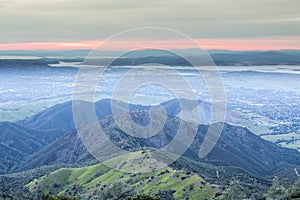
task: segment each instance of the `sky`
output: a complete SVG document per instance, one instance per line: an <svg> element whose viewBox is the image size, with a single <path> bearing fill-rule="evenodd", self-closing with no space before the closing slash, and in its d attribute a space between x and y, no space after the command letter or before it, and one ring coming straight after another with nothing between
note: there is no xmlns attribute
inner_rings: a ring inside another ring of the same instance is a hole
<svg viewBox="0 0 300 200"><path fill-rule="evenodd" d="M259 49L263 50L274 49L300 49L300 0L195 0L99 0L0 0L0 49L88 49L93 48L110 36L128 29L140 27L160 27L173 29L188 35L205 48L210 49L253 50ZM125 44L120 48L128 48ZM176 42L174 39L166 42ZM137 38L142 36L136 34Z"/></svg>

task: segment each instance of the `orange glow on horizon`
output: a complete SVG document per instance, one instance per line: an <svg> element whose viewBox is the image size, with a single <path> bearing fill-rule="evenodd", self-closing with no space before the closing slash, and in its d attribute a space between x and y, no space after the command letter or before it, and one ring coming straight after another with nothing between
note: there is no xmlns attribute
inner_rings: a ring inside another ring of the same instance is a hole
<svg viewBox="0 0 300 200"><path fill-rule="evenodd" d="M300 50L300 37L294 37L292 38L275 38L271 39L267 38L262 38L254 39L256 38L244 39L195 39L198 45L206 50L218 49L223 50L237 50L241 51L246 50L269 50L292 49L296 49ZM92 49L97 48L101 41L93 40L95 41L66 42L49 42L27 43L0 43L0 50L65 50L88 49ZM195 48L195 45L189 46L189 42L182 40L155 40L153 41L134 40L130 41L114 41L107 44L107 48L104 47L100 50L130 50L131 46L134 42L138 42L142 46L154 48L163 46L172 49L180 49Z"/></svg>

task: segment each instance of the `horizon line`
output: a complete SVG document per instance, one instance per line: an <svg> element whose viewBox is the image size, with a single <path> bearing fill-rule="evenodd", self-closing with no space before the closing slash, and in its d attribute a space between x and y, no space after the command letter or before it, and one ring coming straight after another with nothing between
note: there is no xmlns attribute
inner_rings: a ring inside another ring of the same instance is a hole
<svg viewBox="0 0 300 200"><path fill-rule="evenodd" d="M236 49L238 50L224 49L206 49L206 51L219 51L244 52L251 52L260 51L264 52L269 51L300 51L300 48L288 48L284 49L253 49L248 50L240 49L242 50ZM89 51L98 50L96 49L84 49L78 48L80 49L0 49L0 53L2 51L13 51L11 52L18 51L29 51L27 52L34 51L86 51L84 50ZM169 49L172 50L184 50L197 49L195 48L185 48L181 49ZM100 50L103 51L121 51L119 50ZM151 49L140 49L143 50L159 50L158 49Z"/></svg>

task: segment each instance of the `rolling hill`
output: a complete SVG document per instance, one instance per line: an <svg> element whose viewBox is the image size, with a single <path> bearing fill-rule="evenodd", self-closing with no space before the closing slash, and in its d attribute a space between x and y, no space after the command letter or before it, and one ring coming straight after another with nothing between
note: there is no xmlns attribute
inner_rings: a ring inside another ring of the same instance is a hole
<svg viewBox="0 0 300 200"><path fill-rule="evenodd" d="M75 127L73 119L72 102L67 102L65 103L59 104L49 108L22 121L17 122L16 126L27 127L22 129L30 133L32 133L44 131L46 136L49 132L54 133L58 136L60 136L67 132L71 132ZM95 106L98 119L100 120L107 116L112 114L112 110L111 107L112 103L118 108L120 112L126 108L126 104L124 102L107 99L104 99L96 102ZM69 141L70 137L74 138L73 136L67 135L68 139L61 139L61 145L54 144L53 149L50 145L46 150L48 155L60 147L68 151L72 152L77 145L81 141L78 139L69 143L67 142L63 145L63 141ZM175 99L168 101L161 104L165 109L167 114L170 116L175 116L181 113L180 105L179 101ZM57 159L55 157L55 152L51 158L51 160L47 155L43 159L39 159L40 165L44 163L52 163L52 160L60 160L64 163L72 163L78 160L79 156L70 156L66 161L64 157ZM199 106L202 113L199 121L206 124L209 120L209 104L205 102L199 101ZM130 103L129 108L131 110L149 110L150 106L134 105ZM55 140L46 137L44 142L38 150ZM8 149L4 146L2 146L3 150L0 151L6 156L6 151L10 151L10 154L16 154L16 152ZM24 140L25 134L24 135L16 133L15 140ZM75 155L82 155L85 149L78 148ZM11 163L9 168L18 163L12 162L13 159L6 159ZM183 100L185 104L189 104L194 105L188 100ZM80 104L85 104L90 102L83 102L76 102ZM76 145L69 146L74 143ZM27 158L27 156L23 156L21 157ZM12 136L14 131L12 129ZM194 108L191 106L191 110ZM16 137L20 135L20 138ZM32 156L36 158L36 155Z"/></svg>
<svg viewBox="0 0 300 200"><path fill-rule="evenodd" d="M184 194L192 199L203 199L209 190L216 195L221 195L214 192L224 190L233 177L238 180L245 190L249 192L255 192L264 191L269 187L271 182L269 180L255 176L241 169L228 166L217 166L207 163L195 161L182 157L177 160L168 167L160 170L147 173L137 173L133 174L120 171L118 170L128 170L134 168L143 169L153 165L151 163L154 157L151 150L133 152L127 155L119 162L120 157L109 160L105 163L114 163L118 165L118 168L112 169L103 164L88 165L80 167L57 165L44 167L12 174L0 175L0 197L18 199L17 197L24 199L39 199L42 193L50 193L54 195L61 194L65 194L69 196L79 195L79 199L92 199L91 194L95 195L103 190L109 194L116 189L130 189L131 193L146 193L159 196L163 199L172 199ZM201 180L199 185L197 180ZM141 184L136 183L140 180ZM178 192L174 192L175 188Z"/></svg>
<svg viewBox="0 0 300 200"><path fill-rule="evenodd" d="M211 199L219 191L218 186L210 184L197 174L192 172L174 169L170 167L153 172L133 174L127 173L109 168L101 163L96 165L79 168L62 168L40 178L31 181L27 186L31 192L39 194L50 193L48 194L60 195L77 196L81 199L96 199L106 194L98 192L100 191L104 192L105 188L109 188L112 198L117 199L122 199L128 195L132 195L133 193L142 194L147 194L157 196L168 195L170 199L183 199L187 198L192 199L203 199L207 198ZM151 151L139 151L126 155L125 159L129 164L124 164L121 168L133 167L140 168L149 167L145 164L151 157ZM104 196L101 198L106 199Z"/></svg>
<svg viewBox="0 0 300 200"><path fill-rule="evenodd" d="M27 127L38 130L52 130L69 131L75 128L73 117L72 102L73 101L69 101L64 103L56 105L34 115L23 120L18 122L20 124ZM112 101L116 107L121 109L121 110L125 109L127 104L123 102L114 100L107 99L103 99L95 102L95 111L99 120L104 118L105 116L113 114L111 109ZM136 105L130 104L129 107L132 110L145 110L150 108L147 106ZM82 104L90 104L89 102L79 101L75 103Z"/></svg>
<svg viewBox="0 0 300 200"><path fill-rule="evenodd" d="M116 106L117 113L113 113L116 114L128 110L130 111L143 110L147 110L160 106L165 109L165 113L169 116L173 117L182 117L186 121L191 121L191 120L184 117L184 114L181 116L182 112L182 106L189 111L196 113L196 108L199 109L199 117L195 116L195 119L192 121L196 121L200 124L209 124L211 119L211 104L207 102L199 100L197 102L197 106L195 101L187 99L173 99L163 102L158 105L143 105L129 104L127 109L127 104L121 101L108 99L103 99L95 102L95 110L98 120L100 120L109 115L112 115L112 105ZM25 119L17 122L21 125L34 129L39 130L52 130L69 131L75 128L75 126L73 118L72 101L69 101L61 104L58 104ZM228 111L226 114L226 120L230 123L242 117L235 113ZM82 101L77 101L76 104L91 104L93 103Z"/></svg>

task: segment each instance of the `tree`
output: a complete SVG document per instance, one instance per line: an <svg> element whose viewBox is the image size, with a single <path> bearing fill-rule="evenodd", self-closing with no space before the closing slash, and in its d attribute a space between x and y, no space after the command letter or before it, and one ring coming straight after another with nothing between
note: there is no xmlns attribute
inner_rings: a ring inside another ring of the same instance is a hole
<svg viewBox="0 0 300 200"><path fill-rule="evenodd" d="M229 186L224 192L220 199L227 200L234 200L238 199L241 200L246 198L246 196L244 192L243 193L243 189L240 184L239 181L233 178L230 182L229 185Z"/></svg>
<svg viewBox="0 0 300 200"><path fill-rule="evenodd" d="M73 197L63 196L52 196L48 194L43 194L41 198L43 200L75 200L77 199Z"/></svg>
<svg viewBox="0 0 300 200"><path fill-rule="evenodd" d="M300 179L298 179L291 187L290 185L289 192L288 198L291 199L300 199Z"/></svg>
<svg viewBox="0 0 300 200"><path fill-rule="evenodd" d="M82 194L79 198L82 199L89 199L94 198L92 199L107 200L118 200L125 199L134 195L133 189L127 185L121 182L117 182L107 185L101 185L97 187L90 189L91 190L87 193Z"/></svg>
<svg viewBox="0 0 300 200"><path fill-rule="evenodd" d="M263 196L267 199L276 200L281 199L285 199L288 195L288 188L286 188L282 185L277 176L275 176L273 180L272 185L269 189L267 193Z"/></svg>
<svg viewBox="0 0 300 200"><path fill-rule="evenodd" d="M161 199L168 200L175 200L174 196L173 194L177 191L173 190L167 190L163 191L159 191L157 194L157 196L161 198Z"/></svg>
<svg viewBox="0 0 300 200"><path fill-rule="evenodd" d="M132 197L127 197L126 200L160 200L160 198L158 197L153 197L143 194L139 195L141 194L137 195L136 195Z"/></svg>

